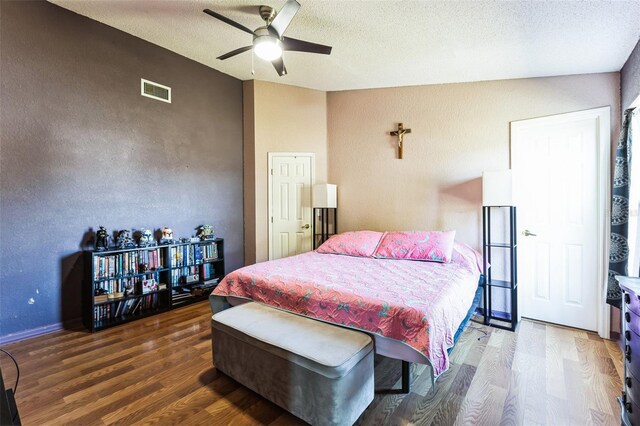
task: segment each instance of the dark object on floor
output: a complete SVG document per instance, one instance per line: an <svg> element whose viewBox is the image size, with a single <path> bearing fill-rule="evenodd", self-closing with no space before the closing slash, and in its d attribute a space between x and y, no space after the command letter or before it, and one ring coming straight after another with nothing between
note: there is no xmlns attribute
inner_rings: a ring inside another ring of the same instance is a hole
<svg viewBox="0 0 640 426"><path fill-rule="evenodd" d="M16 383L13 389L6 389L5 387L1 369L0 370L0 425L7 426L21 425L21 423L15 399L14 392L17 388L19 376L19 368ZM12 359L18 369L17 363L11 355L7 353Z"/></svg>

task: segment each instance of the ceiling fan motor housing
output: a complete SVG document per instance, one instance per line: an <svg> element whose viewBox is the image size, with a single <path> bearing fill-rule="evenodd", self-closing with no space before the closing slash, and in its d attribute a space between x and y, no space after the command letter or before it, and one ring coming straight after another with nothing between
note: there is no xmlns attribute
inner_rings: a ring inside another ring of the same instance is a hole
<svg viewBox="0 0 640 426"><path fill-rule="evenodd" d="M276 31L273 28L264 26L257 28L254 32L254 38L253 36L254 42L257 38L262 37L270 37L278 39L280 39L280 37Z"/></svg>
<svg viewBox="0 0 640 426"><path fill-rule="evenodd" d="M259 13L261 17L267 24L267 27L272 21L276 15L276 11L272 7L264 5L260 6L259 7Z"/></svg>

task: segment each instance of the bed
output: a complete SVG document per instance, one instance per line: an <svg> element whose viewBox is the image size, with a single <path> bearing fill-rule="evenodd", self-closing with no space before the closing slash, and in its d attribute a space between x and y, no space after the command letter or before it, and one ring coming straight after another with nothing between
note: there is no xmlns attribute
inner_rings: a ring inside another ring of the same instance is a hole
<svg viewBox="0 0 640 426"><path fill-rule="evenodd" d="M227 275L215 289L211 297L212 309L216 312L226 307L250 301L261 303L297 314L366 332L375 339L375 353L403 361L403 390L408 391L409 362L431 365L433 381L449 368L449 353L480 301L482 292L481 257L476 251L461 243L455 243L451 260L447 263L351 256L313 252L244 267Z"/></svg>

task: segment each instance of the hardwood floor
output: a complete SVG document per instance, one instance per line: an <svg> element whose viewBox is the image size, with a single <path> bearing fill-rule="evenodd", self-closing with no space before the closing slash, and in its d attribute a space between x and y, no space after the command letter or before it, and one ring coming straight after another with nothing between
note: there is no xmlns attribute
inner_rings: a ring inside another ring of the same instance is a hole
<svg viewBox="0 0 640 426"><path fill-rule="evenodd" d="M18 359L21 371L17 400L23 425L62 424L91 425L115 424L130 425L138 424L279 425L301 424L299 420L214 369L211 356L209 304L202 303L93 334L83 331L64 331L4 346ZM374 401L356 423L363 425L430 425L513 425L528 424L583 425L619 425L619 408L615 399L621 393L622 355L615 342L601 340L597 334L524 320L516 334L471 323L451 354L451 367L437 382L437 391L432 393L428 366L412 365L413 386L410 394L377 393ZM400 386L400 361L381 358L376 360L376 388L381 389ZM6 386L12 387L15 380L14 366L3 354L0 358ZM476 329L486 330L490 336L478 340L482 333Z"/></svg>

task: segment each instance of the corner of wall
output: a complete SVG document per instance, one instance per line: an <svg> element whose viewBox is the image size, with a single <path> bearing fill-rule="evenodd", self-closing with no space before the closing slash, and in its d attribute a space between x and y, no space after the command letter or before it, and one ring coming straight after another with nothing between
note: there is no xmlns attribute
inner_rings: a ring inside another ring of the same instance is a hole
<svg viewBox="0 0 640 426"><path fill-rule="evenodd" d="M243 184L244 214L244 262L246 266L256 262L256 213L255 190L256 186L255 171L255 85L253 80L243 82L243 174L244 180Z"/></svg>
<svg viewBox="0 0 640 426"><path fill-rule="evenodd" d="M248 187L249 182L245 183L245 197L250 197L245 208L253 211L245 210L247 222L247 253L253 253L255 257L246 256L247 260L253 259L257 262L268 260L269 256L268 179L268 154L275 152L307 152L315 154L315 172L316 182L325 182L327 178L327 127L326 92L278 83L257 80L252 83L245 82L245 101L252 87L253 117L253 138L245 136L245 149L253 151L252 163L244 162L251 170L244 175L252 177L252 187ZM245 120L249 117L245 113Z"/></svg>

